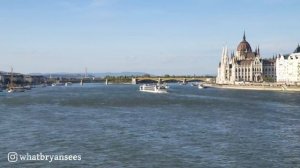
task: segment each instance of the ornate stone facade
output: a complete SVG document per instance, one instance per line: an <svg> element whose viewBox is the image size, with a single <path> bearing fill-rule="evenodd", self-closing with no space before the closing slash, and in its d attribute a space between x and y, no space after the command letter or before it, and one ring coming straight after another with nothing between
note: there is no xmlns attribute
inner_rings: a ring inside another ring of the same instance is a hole
<svg viewBox="0 0 300 168"><path fill-rule="evenodd" d="M282 55L278 57L276 61L277 72L277 81L278 83L295 84L300 84L300 46L298 43L298 47L296 49L292 54L288 55Z"/></svg>
<svg viewBox="0 0 300 168"><path fill-rule="evenodd" d="M216 81L219 84L234 84L242 82L261 82L267 77L271 77L274 81L276 78L275 67L276 63L272 63L274 59L263 60L260 55L260 50L258 46L253 53L252 49L250 45L246 40L245 32L242 40L239 44L236 51L232 53L230 59L228 55L228 51L227 47L223 48L221 60L219 64L218 71L218 75ZM272 70L268 71L264 71L264 65L269 67L267 69L271 68ZM265 60L265 64L263 63Z"/></svg>

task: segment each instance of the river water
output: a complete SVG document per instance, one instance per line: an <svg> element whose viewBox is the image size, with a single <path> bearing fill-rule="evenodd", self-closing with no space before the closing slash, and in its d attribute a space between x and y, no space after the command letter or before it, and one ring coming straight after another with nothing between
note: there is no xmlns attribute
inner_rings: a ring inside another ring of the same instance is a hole
<svg viewBox="0 0 300 168"><path fill-rule="evenodd" d="M138 85L115 85L87 84L83 86L75 85L68 87L56 87L36 88L24 93L9 94L4 92L0 94L0 167L157 167L183 168L216 167L300 167L300 93L295 93L264 91L251 91L212 89L200 89L190 86L171 85L170 89L168 94L155 94L139 92ZM8 161L8 152L15 152L28 155L80 155L81 160L54 160L50 162L46 160L19 160L13 163Z"/></svg>

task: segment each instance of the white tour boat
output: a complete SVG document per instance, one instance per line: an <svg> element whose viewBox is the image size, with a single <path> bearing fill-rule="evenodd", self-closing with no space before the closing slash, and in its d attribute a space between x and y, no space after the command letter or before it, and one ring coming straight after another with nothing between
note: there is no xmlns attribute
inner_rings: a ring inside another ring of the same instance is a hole
<svg viewBox="0 0 300 168"><path fill-rule="evenodd" d="M158 93L167 93L167 89L163 86L159 85L149 85L143 84L145 85L141 85L139 89L141 89L139 90L145 92Z"/></svg>

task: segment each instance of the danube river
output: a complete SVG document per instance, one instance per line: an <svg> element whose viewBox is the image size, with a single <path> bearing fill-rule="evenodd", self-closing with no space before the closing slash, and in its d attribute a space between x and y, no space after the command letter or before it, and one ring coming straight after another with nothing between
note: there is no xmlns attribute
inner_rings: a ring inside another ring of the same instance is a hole
<svg viewBox="0 0 300 168"><path fill-rule="evenodd" d="M212 167L300 167L300 94L283 92L210 89L200 89L190 86L171 85L168 94L159 94L143 93L138 91L138 85L115 85L87 84L82 86L36 88L24 93L17 93L9 94L4 92L0 93L0 167L150 167L174 168L179 167L187 168ZM23 160L19 159L15 162L8 162L8 156L8 152L16 152L18 157L22 155L76 155L75 160L44 160Z"/></svg>

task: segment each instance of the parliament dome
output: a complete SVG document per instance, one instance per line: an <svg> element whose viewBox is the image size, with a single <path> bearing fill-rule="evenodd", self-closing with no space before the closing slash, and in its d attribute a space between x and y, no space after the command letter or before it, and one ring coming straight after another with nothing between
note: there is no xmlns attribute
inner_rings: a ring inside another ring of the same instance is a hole
<svg viewBox="0 0 300 168"><path fill-rule="evenodd" d="M237 51L239 52L243 51L241 52L252 52L252 50L250 44L246 41L246 37L244 32L243 41L240 42L237 48Z"/></svg>

